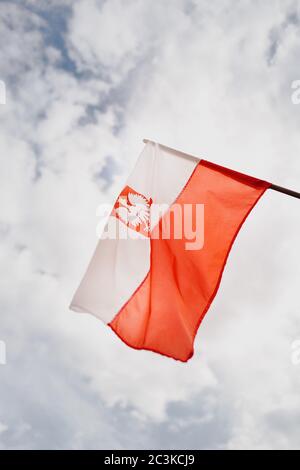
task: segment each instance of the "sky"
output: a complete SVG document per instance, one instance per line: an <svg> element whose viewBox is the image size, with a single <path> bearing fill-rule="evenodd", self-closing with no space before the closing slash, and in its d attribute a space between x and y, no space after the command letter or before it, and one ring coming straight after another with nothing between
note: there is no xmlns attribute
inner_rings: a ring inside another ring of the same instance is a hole
<svg viewBox="0 0 300 470"><path fill-rule="evenodd" d="M291 361L292 343L300 339L299 263L300 201L269 190L247 219L231 252L218 295L198 331L194 356L186 365L147 351L136 351L123 344L110 329L92 316L76 314L67 309L97 242L97 208L100 203L113 203L143 147L142 138L149 138L206 159L295 190L300 190L300 106L292 102L292 82L300 79L300 1L276 0L233 1L183 0L156 2L149 0L1 0L0 5L0 78L6 85L6 104L0 104L1 209L0 214L0 340L6 344L6 365L0 365L0 449L299 449L300 399L300 365Z"/></svg>

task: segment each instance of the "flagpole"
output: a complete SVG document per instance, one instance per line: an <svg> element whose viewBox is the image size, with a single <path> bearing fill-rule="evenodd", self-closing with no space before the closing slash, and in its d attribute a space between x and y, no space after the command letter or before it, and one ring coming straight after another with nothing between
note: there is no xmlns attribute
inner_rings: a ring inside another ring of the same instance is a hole
<svg viewBox="0 0 300 470"><path fill-rule="evenodd" d="M273 190L287 195L295 198L300 199L300 192L297 192L284 187L283 187L273 184L268 188ZM159 143L160 147L170 150L177 153L178 154L184 156L186 156L195 160L199 160L200 162L200 158L190 154L185 153L170 147L164 145ZM157 143L149 139L143 139L144 144L151 143Z"/></svg>
<svg viewBox="0 0 300 470"><path fill-rule="evenodd" d="M280 192L295 198L300 199L300 193L286 188L273 184L272 183L269 189L276 190L274 191Z"/></svg>

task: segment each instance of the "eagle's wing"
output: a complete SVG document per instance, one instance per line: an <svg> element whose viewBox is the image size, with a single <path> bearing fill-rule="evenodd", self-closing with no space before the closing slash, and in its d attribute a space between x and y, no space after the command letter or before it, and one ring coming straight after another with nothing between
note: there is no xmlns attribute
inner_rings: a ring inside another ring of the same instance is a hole
<svg viewBox="0 0 300 470"><path fill-rule="evenodd" d="M130 204L134 205L138 205L145 206L145 210L148 206L149 208L149 203L145 197L141 195L132 193L128 193L128 196L127 196L130 203Z"/></svg>

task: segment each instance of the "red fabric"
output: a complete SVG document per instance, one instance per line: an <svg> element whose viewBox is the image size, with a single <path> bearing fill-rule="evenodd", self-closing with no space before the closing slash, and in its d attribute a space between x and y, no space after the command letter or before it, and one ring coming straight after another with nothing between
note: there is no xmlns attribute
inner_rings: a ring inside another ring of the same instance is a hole
<svg viewBox="0 0 300 470"><path fill-rule="evenodd" d="M157 238L157 230L161 233L165 214L159 224L152 232L150 237L151 247L151 256L150 271L143 282L109 325L118 336L128 345L134 348L151 350L184 362L192 357L194 339L198 328L217 292L230 249L244 221L254 206L271 184L202 160L198 164L184 189L177 199L176 205L204 203L204 245L201 250L191 251L186 250L186 239L167 239Z"/></svg>

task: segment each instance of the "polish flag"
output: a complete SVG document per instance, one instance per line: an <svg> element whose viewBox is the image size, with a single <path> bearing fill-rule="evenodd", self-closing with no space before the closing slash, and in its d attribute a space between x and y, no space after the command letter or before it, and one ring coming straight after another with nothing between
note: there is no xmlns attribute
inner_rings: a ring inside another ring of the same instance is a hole
<svg viewBox="0 0 300 470"><path fill-rule="evenodd" d="M249 213L270 185L266 182L188 155L153 142L147 142L126 185L118 197L86 272L75 294L70 306L71 310L93 314L104 322L131 348L149 350L185 362L192 357L196 333L217 292L228 256L235 239Z"/></svg>

